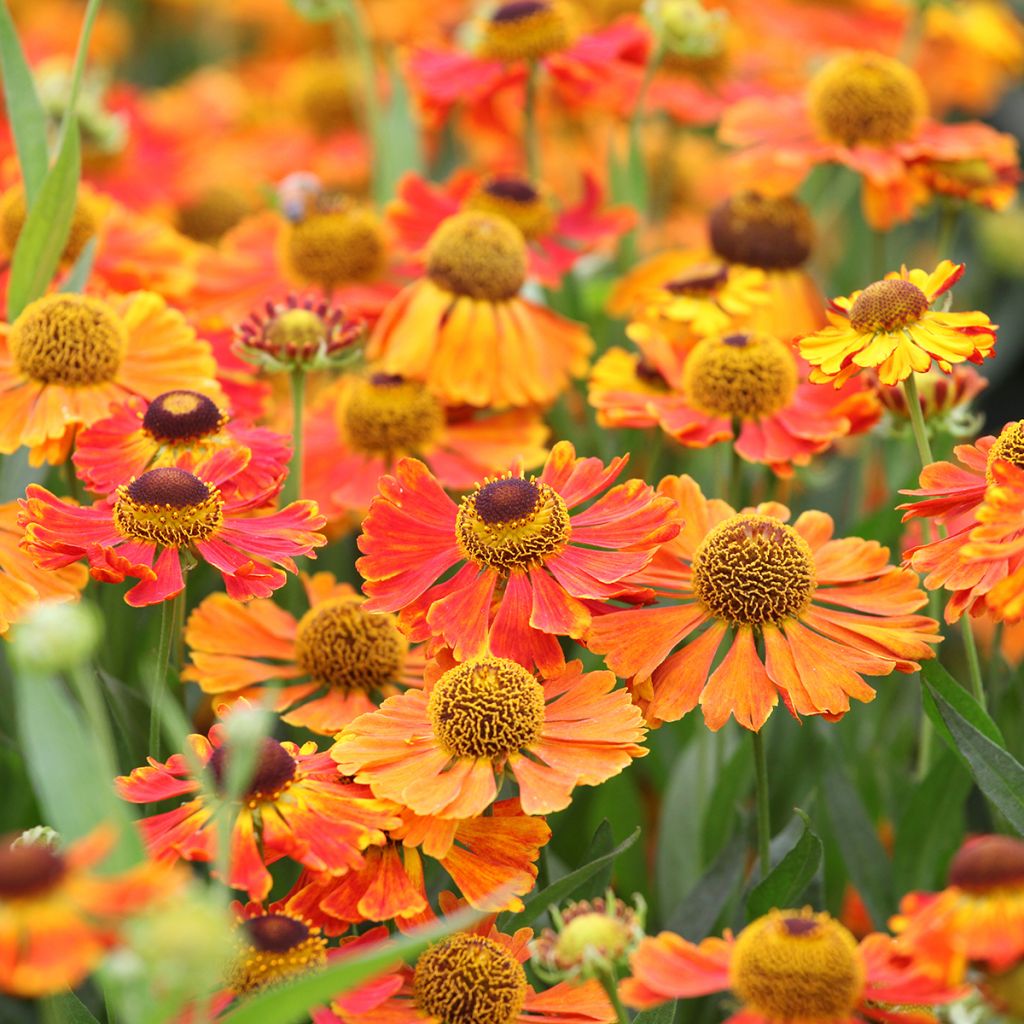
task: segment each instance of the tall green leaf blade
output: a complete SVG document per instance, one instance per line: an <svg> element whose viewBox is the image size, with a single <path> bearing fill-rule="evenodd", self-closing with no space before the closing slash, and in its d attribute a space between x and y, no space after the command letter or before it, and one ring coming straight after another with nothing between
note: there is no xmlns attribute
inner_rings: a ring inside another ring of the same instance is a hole
<svg viewBox="0 0 1024 1024"><path fill-rule="evenodd" d="M70 991L49 997L44 1001L41 1014L44 1024L51 1022L55 1024L98 1024L97 1019L73 992Z"/></svg>
<svg viewBox="0 0 1024 1024"><path fill-rule="evenodd" d="M760 917L773 908L786 908L795 906L815 875L822 860L823 848L820 838L811 830L809 818L801 811L796 812L805 824L799 840L767 876L753 890L747 900L747 908L751 918Z"/></svg>
<svg viewBox="0 0 1024 1024"><path fill-rule="evenodd" d="M673 1024L678 1004L676 1000L639 1013L634 1019L633 1024Z"/></svg>
<svg viewBox="0 0 1024 1024"><path fill-rule="evenodd" d="M932 695L935 691L965 720L998 746L1005 747L1005 741L999 727L978 703L938 661L925 662L921 673L925 688L922 697L925 709L938 731L962 761L963 757L953 741L948 726L935 704Z"/></svg>
<svg viewBox="0 0 1024 1024"><path fill-rule="evenodd" d="M56 272L71 229L80 174L80 143L77 119L71 115L56 160L44 179L35 202L29 212L14 250L8 289L8 320L13 321L30 302L44 294Z"/></svg>
<svg viewBox="0 0 1024 1024"><path fill-rule="evenodd" d="M49 164L46 130L46 114L38 95L33 77L19 40L16 29L6 3L0 3L0 61L7 114L12 129L28 206L32 206L46 176Z"/></svg>
<svg viewBox="0 0 1024 1024"><path fill-rule="evenodd" d="M692 941L699 941L708 936L722 912L742 881L748 852L746 838L736 835L686 896L667 917L666 928Z"/></svg>
<svg viewBox="0 0 1024 1024"><path fill-rule="evenodd" d="M1018 833L1024 836L1024 766L961 715L937 690L933 689L932 696L955 746L966 760L980 789L1004 815Z"/></svg>
<svg viewBox="0 0 1024 1024"><path fill-rule="evenodd" d="M97 249L97 238L94 236L88 240L67 276L60 284L59 288L60 292L79 293L84 291L92 271Z"/></svg>

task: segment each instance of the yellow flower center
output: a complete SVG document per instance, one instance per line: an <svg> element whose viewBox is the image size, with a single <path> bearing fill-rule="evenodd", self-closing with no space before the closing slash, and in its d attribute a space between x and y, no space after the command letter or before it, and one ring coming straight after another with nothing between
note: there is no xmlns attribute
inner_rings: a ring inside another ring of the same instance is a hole
<svg viewBox="0 0 1024 1024"><path fill-rule="evenodd" d="M297 976L323 968L327 962L326 949L327 943L319 928L311 927L301 919L282 913L273 913L243 921L239 927L241 949L229 972L228 987L242 995L267 988Z"/></svg>
<svg viewBox="0 0 1024 1024"><path fill-rule="evenodd" d="M977 838L965 844L953 859L949 871L949 884L974 893L985 893L1000 889L1015 889L1019 894L1024 886L1024 841L1013 837L993 834Z"/></svg>
<svg viewBox="0 0 1024 1024"><path fill-rule="evenodd" d="M801 266L809 256L814 241L814 226L808 207L795 196L772 197L746 190L728 199L712 212L709 219L710 240L715 253L729 262L767 269L787 269Z"/></svg>
<svg viewBox="0 0 1024 1024"><path fill-rule="evenodd" d="M672 295L699 298L709 297L718 291L728 281L728 267L723 263L714 262L699 264L686 270L662 287Z"/></svg>
<svg viewBox="0 0 1024 1024"><path fill-rule="evenodd" d="M178 230L186 236L200 242L215 243L250 212L251 206L237 190L221 186L215 186L205 190L178 208L176 220Z"/></svg>
<svg viewBox="0 0 1024 1024"><path fill-rule="evenodd" d="M113 513L114 526L122 536L130 540L147 541L170 547L186 547L195 542L207 539L223 522L223 504L219 490L186 471L175 467L164 467L148 471L118 488Z"/></svg>
<svg viewBox="0 0 1024 1024"><path fill-rule="evenodd" d="M851 147L862 144L885 146L909 139L928 110L926 96L918 75L899 61L876 53L858 52L835 57L819 71L810 84L808 98L811 117L819 132L825 139Z"/></svg>
<svg viewBox="0 0 1024 1024"><path fill-rule="evenodd" d="M298 307L285 310L275 315L266 329L266 337L272 352L284 356L294 356L304 354L311 354L327 342L328 328L323 319L315 312L306 308Z"/></svg>
<svg viewBox="0 0 1024 1024"><path fill-rule="evenodd" d="M506 62L538 59L552 52L566 49L570 41L570 31L566 18L556 4L537 0L515 0L499 6L490 17L485 27L478 51L481 58Z"/></svg>
<svg viewBox="0 0 1024 1024"><path fill-rule="evenodd" d="M866 335L878 332L891 332L919 321L929 307L929 301L923 291L911 282L900 278L895 278L872 283L857 296L850 310L850 323L855 330Z"/></svg>
<svg viewBox="0 0 1024 1024"><path fill-rule="evenodd" d="M378 373L355 383L341 413L342 429L348 444L357 451L393 459L397 453L419 452L435 440L445 424L444 410L437 399L426 390L422 383L386 374Z"/></svg>
<svg viewBox="0 0 1024 1024"><path fill-rule="evenodd" d="M262 742L250 780L242 793L242 798L251 807L262 802L272 802L291 786L295 778L297 763L294 757L276 740L265 736ZM231 756L226 746L219 746L213 752L208 763L208 767L214 778L218 791L223 792L227 781L227 766Z"/></svg>
<svg viewBox="0 0 1024 1024"><path fill-rule="evenodd" d="M809 604L816 585L813 556L809 545L793 528L772 517L750 513L738 513L710 531L695 553L693 561L693 590L699 602L715 616L732 624L762 626L800 615Z"/></svg>
<svg viewBox="0 0 1024 1024"><path fill-rule="evenodd" d="M8 342L17 369L41 383L73 387L97 385L113 379L118 371L127 341L127 333L123 323L111 307L101 300L72 293L61 293L43 297L29 304L11 326Z"/></svg>
<svg viewBox="0 0 1024 1024"><path fill-rule="evenodd" d="M844 927L824 913L815 915L807 911L776 910L750 924L737 938L730 967L731 986L747 1006L770 1020L825 1024L849 1019L863 993L865 974L855 939Z"/></svg>
<svg viewBox="0 0 1024 1024"><path fill-rule="evenodd" d="M559 551L570 535L570 517L564 501L549 485L508 475L480 486L461 500L456 519L456 537L463 554L478 565L491 567L506 575L514 568L523 569L542 562L545 557Z"/></svg>
<svg viewBox="0 0 1024 1024"><path fill-rule="evenodd" d="M227 417L210 398L197 392L186 390L175 390L160 395L153 399L142 420L142 427L156 442L174 444L187 444L216 433L227 423Z"/></svg>
<svg viewBox="0 0 1024 1024"><path fill-rule="evenodd" d="M564 969L583 964L589 951L606 960L616 960L626 952L631 940L631 929L623 920L610 914L596 911L573 917L558 935L553 951L554 960Z"/></svg>
<svg viewBox="0 0 1024 1024"><path fill-rule="evenodd" d="M527 240L532 240L548 233L554 225L554 212L550 205L528 180L509 175L486 178L468 199L465 205L467 209L505 217L516 226Z"/></svg>
<svg viewBox="0 0 1024 1024"><path fill-rule="evenodd" d="M527 266L526 242L522 234L507 218L481 212L467 211L447 218L433 234L427 248L427 274L437 286L456 295L493 301L507 300L517 294L525 281Z"/></svg>
<svg viewBox="0 0 1024 1024"><path fill-rule="evenodd" d="M525 972L517 960L500 944L484 936L460 933L439 942L420 955L414 973L414 996L416 1005L424 1014L450 1024L511 1024L523 1008L527 989Z"/></svg>
<svg viewBox="0 0 1024 1024"><path fill-rule="evenodd" d="M758 334L734 334L702 340L696 345L685 364L683 378L683 390L689 404L712 415L745 420L768 416L790 404L797 387L797 368L794 356L784 344L774 337Z"/></svg>
<svg viewBox="0 0 1024 1024"><path fill-rule="evenodd" d="M76 201L69 236L61 256L62 261L70 263L77 259L90 239L97 233L98 217L94 202L80 193ZM23 228L27 213L24 189L20 184L8 189L0 198L0 237L7 252L12 254Z"/></svg>
<svg viewBox="0 0 1024 1024"><path fill-rule="evenodd" d="M19 899L28 899L44 895L58 885L66 873L66 862L61 854L44 843L22 843L12 847L7 841L0 843L0 901L9 901Z"/></svg>
<svg viewBox="0 0 1024 1024"><path fill-rule="evenodd" d="M312 213L291 227L287 241L287 254L293 269L304 280L328 289L344 284L371 280L382 272L386 259L386 246L382 227L376 215L369 210L344 205L340 208Z"/></svg>
<svg viewBox="0 0 1024 1024"><path fill-rule="evenodd" d="M987 458L986 477L989 483L995 483L992 467L997 460L1008 462L1019 468L1024 468L1024 420L1005 425L998 437L991 447Z"/></svg>
<svg viewBox="0 0 1024 1024"><path fill-rule="evenodd" d="M338 61L321 59L311 62L302 71L296 88L296 103L302 117L319 137L324 138L342 130L352 128L356 122L357 110L353 103L353 76L349 67Z"/></svg>
<svg viewBox="0 0 1024 1024"><path fill-rule="evenodd" d="M531 673L513 661L488 655L458 665L443 674L432 689L428 703L428 714L436 736L444 750L454 757L499 759L529 746L538 739L544 720L545 701L542 687Z"/></svg>
<svg viewBox="0 0 1024 1024"><path fill-rule="evenodd" d="M296 663L316 681L343 691L374 691L397 679L401 674L409 644L398 630L392 615L365 611L360 600L352 597L337 597L317 605L305 613L298 624L295 646Z"/></svg>

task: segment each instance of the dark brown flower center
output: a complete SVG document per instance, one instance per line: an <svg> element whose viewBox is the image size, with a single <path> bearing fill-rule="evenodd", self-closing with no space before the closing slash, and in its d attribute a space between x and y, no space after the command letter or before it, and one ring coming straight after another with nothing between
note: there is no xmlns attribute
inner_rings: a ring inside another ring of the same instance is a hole
<svg viewBox="0 0 1024 1024"><path fill-rule="evenodd" d="M751 191L745 191L725 201L712 212L709 219L709 236L715 253L729 262L767 269L785 269L799 267L807 260L813 243L814 233L813 221L806 205L794 196L774 197Z"/></svg>
<svg viewBox="0 0 1024 1024"><path fill-rule="evenodd" d="M47 845L39 843L21 843L12 847L10 837L0 843L0 899L9 900L39 896L57 885L66 873L66 864L62 855Z"/></svg>
<svg viewBox="0 0 1024 1024"><path fill-rule="evenodd" d="M263 952L271 952L284 953L299 945L310 936L310 928L299 919L282 914L269 914L261 917L256 917L245 921L242 926L248 940L255 948Z"/></svg>
<svg viewBox="0 0 1024 1024"><path fill-rule="evenodd" d="M297 766L295 758L277 740L267 737L263 741L250 781L243 791L243 796L251 801L271 801L294 780ZM226 784L227 763L230 757L226 745L215 748L208 765L221 792Z"/></svg>
<svg viewBox="0 0 1024 1024"><path fill-rule="evenodd" d="M1006 887L1021 887L1024 883L1024 841L1013 837L1000 835L987 835L968 841L954 857L949 870L949 883L967 890L979 892Z"/></svg>
<svg viewBox="0 0 1024 1024"><path fill-rule="evenodd" d="M177 443L196 440L217 432L224 424L226 417L211 399L197 392L186 390L175 390L160 395L153 399L143 418L142 427L156 440L162 442Z"/></svg>

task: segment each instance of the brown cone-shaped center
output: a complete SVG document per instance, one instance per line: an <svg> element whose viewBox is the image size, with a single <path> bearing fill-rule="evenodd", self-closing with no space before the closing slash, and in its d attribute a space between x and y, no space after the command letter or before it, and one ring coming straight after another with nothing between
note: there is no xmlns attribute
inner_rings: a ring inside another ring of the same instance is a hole
<svg viewBox="0 0 1024 1024"><path fill-rule="evenodd" d="M12 847L9 837L0 843L0 900L11 900L39 896L53 888L60 882L66 871L66 863L64 857L49 846L41 843L21 843Z"/></svg>
<svg viewBox="0 0 1024 1024"><path fill-rule="evenodd" d="M176 390L164 393L153 399L143 418L142 426L156 441L174 444L197 440L215 433L223 426L227 418L210 398L197 392L188 390Z"/></svg>
<svg viewBox="0 0 1024 1024"><path fill-rule="evenodd" d="M711 214L709 220L710 241L716 254L729 262L757 267L767 270L797 268L807 261L814 239L814 226L808 207L795 196L766 196L754 191L746 191L735 195L718 206Z"/></svg>
<svg viewBox="0 0 1024 1024"><path fill-rule="evenodd" d="M857 296L850 310L850 322L852 327L860 333L890 332L917 322L929 308L929 302L923 291L911 282L899 277L872 283Z"/></svg>
<svg viewBox="0 0 1024 1024"><path fill-rule="evenodd" d="M987 835L968 840L956 854L949 868L949 884L974 892L980 892L1007 887L1020 888L1024 883L1024 840L1004 835Z"/></svg>
<svg viewBox="0 0 1024 1024"><path fill-rule="evenodd" d="M276 740L266 736L262 741L250 781L243 791L243 797L250 801L273 801L294 779L297 767L296 759ZM219 790L223 791L226 781L227 763L230 757L226 745L215 748L208 764Z"/></svg>
<svg viewBox="0 0 1024 1024"><path fill-rule="evenodd" d="M310 929L302 920L283 914L267 914L267 915L246 920L241 926L248 940L255 948L263 952L272 952L283 953L298 945L310 936Z"/></svg>

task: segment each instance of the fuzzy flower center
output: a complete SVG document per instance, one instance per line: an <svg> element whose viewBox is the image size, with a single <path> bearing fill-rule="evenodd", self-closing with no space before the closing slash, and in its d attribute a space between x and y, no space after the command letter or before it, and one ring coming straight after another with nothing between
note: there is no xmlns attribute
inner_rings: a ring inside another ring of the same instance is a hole
<svg viewBox="0 0 1024 1024"><path fill-rule="evenodd" d="M96 234L98 217L94 202L80 193L76 200L70 232L61 257L64 262L74 262L79 256L87 243ZM0 239L9 254L13 252L24 226L27 213L24 188L20 185L16 185L6 191L0 198Z"/></svg>
<svg viewBox="0 0 1024 1024"><path fill-rule="evenodd" d="M595 954L606 960L617 960L627 951L631 938L631 930L625 921L606 913L594 911L571 918L558 936L553 952L555 960L561 967L567 968L583 964L589 955Z"/></svg>
<svg viewBox="0 0 1024 1024"><path fill-rule="evenodd" d="M538 740L544 720L545 699L542 687L531 673L513 661L490 655L457 665L443 674L432 689L428 703L428 715L441 746L454 757L501 759Z"/></svg>
<svg viewBox="0 0 1024 1024"><path fill-rule="evenodd" d="M995 890L1011 888L1019 892L1024 885L1024 841L1013 837L1000 835L987 835L970 841L964 845L954 858L949 868L949 884L977 894Z"/></svg>
<svg viewBox="0 0 1024 1024"><path fill-rule="evenodd" d="M709 533L696 551L693 561L693 588L698 601L715 616L735 625L762 626L800 615L808 606L815 588L814 560L809 545L793 528L772 517L750 513L740 513L721 523Z"/></svg>
<svg viewBox="0 0 1024 1024"><path fill-rule="evenodd" d="M929 301L923 291L911 282L901 278L895 278L872 283L858 295L850 310L850 323L855 330L864 334L872 334L878 332L891 332L919 321L929 307Z"/></svg>
<svg viewBox="0 0 1024 1024"><path fill-rule="evenodd" d="M353 102L353 76L349 67L340 61L330 60L317 60L306 67L296 90L296 102L300 114L318 136L324 138L342 130L352 127L358 115L358 109Z"/></svg>
<svg viewBox="0 0 1024 1024"><path fill-rule="evenodd" d="M350 597L337 597L319 604L307 611L298 624L295 646L296 663L316 681L345 692L377 690L401 676L408 644L397 628L392 615L364 611L361 600Z"/></svg>
<svg viewBox="0 0 1024 1024"><path fill-rule="evenodd" d="M152 400L142 420L142 428L156 441L162 443L179 444L197 441L218 432L227 421L227 417L210 398L197 392L186 390L176 390L161 394Z"/></svg>
<svg viewBox="0 0 1024 1024"><path fill-rule="evenodd" d="M749 1008L771 1020L814 1021L829 1022L849 1019L863 992L865 974L855 939L846 929L827 915L795 911L774 911L750 924L738 937L730 966L731 986Z"/></svg>
<svg viewBox="0 0 1024 1024"><path fill-rule="evenodd" d="M509 475L487 483L462 499L456 517L456 539L464 555L476 564L496 569L505 576L514 568L525 569L542 562L544 558L560 550L569 537L571 530L569 513L564 501L549 485Z"/></svg>
<svg viewBox="0 0 1024 1024"><path fill-rule="evenodd" d="M450 1024L510 1024L523 1009L527 987L525 972L517 960L497 942L483 936L460 933L439 942L420 955L414 973L414 996L417 1007L425 1014Z"/></svg>
<svg viewBox="0 0 1024 1024"><path fill-rule="evenodd" d="M797 385L797 369L795 360L789 349L774 337L754 334L734 334L719 338L709 338L697 344L686 362L683 378L683 389L688 401L696 407L712 415L744 420L768 416L785 407L793 398Z"/></svg>
<svg viewBox="0 0 1024 1024"><path fill-rule="evenodd" d="M506 62L539 59L552 52L566 49L570 42L570 31L565 17L556 4L537 0L514 0L498 7L486 22L478 53L484 59Z"/></svg>
<svg viewBox="0 0 1024 1024"><path fill-rule="evenodd" d="M0 900L5 901L40 896L57 886L66 873L66 864L62 855L44 843L25 843L12 846L6 844L0 844Z"/></svg>
<svg viewBox="0 0 1024 1024"><path fill-rule="evenodd" d="M296 273L304 280L327 289L350 283L370 281L382 271L386 260L386 246L382 227L377 217L371 211L343 204L340 208L312 213L291 227L287 241L288 257Z"/></svg>
<svg viewBox="0 0 1024 1024"><path fill-rule="evenodd" d="M448 218L436 230L427 247L427 275L437 286L456 295L491 301L504 301L516 295L525 281L527 264L525 239L517 227L504 217L482 212L467 211Z"/></svg>
<svg viewBox="0 0 1024 1024"><path fill-rule="evenodd" d="M995 462L999 460L1010 463L1019 468L1024 468L1024 420L1013 423L1007 424L991 447L987 459L986 476L989 483L995 482L992 467Z"/></svg>
<svg viewBox="0 0 1024 1024"><path fill-rule="evenodd" d="M378 373L360 381L354 385L342 414L342 428L349 445L355 450L373 455L381 455L390 460L399 452L420 452L434 441L444 426L445 418L441 404L421 383L396 376Z"/></svg>
<svg viewBox="0 0 1024 1024"><path fill-rule="evenodd" d="M327 962L326 951L327 942L318 928L311 928L304 921L287 914L273 913L243 921L239 928L241 950L229 973L228 986L237 993L244 994L267 988L299 975L324 968Z"/></svg>
<svg viewBox="0 0 1024 1024"><path fill-rule="evenodd" d="M501 175L485 179L466 202L466 209L505 217L515 225L527 240L535 239L549 232L554 225L554 213L550 205L531 183L525 179L510 175Z"/></svg>
<svg viewBox="0 0 1024 1024"><path fill-rule="evenodd" d="M811 117L818 131L825 139L851 147L863 144L887 146L909 139L928 109L923 87L917 75L898 60L875 53L858 52L835 57L819 71L809 86L808 100Z"/></svg>
<svg viewBox="0 0 1024 1024"><path fill-rule="evenodd" d="M221 186L214 186L203 191L178 208L176 218L178 230L188 237L200 242L215 243L241 220L252 209L246 199L236 190Z"/></svg>
<svg viewBox="0 0 1024 1024"><path fill-rule="evenodd" d="M124 325L111 307L101 300L76 294L61 293L43 297L27 306L11 327L9 337L10 351L16 365L21 372L42 383L78 387L101 384L115 378L128 340Z"/></svg>
<svg viewBox="0 0 1024 1024"><path fill-rule="evenodd" d="M175 467L152 469L118 488L113 513L114 526L125 539L151 542L170 547L186 547L194 542L206 540L223 523L223 505L219 490L186 471Z"/></svg>
<svg viewBox="0 0 1024 1024"><path fill-rule="evenodd" d="M716 254L729 262L762 268L779 270L799 267L807 260L813 244L814 230L812 218L806 205L794 196L777 197L762 195L754 191L744 191L728 199L712 212L709 219L710 241Z"/></svg>
<svg viewBox="0 0 1024 1024"><path fill-rule="evenodd" d="M707 298L713 295L726 284L728 277L728 267L723 263L714 262L699 264L688 269L664 285L665 290L676 297Z"/></svg>
<svg viewBox="0 0 1024 1024"><path fill-rule="evenodd" d="M242 795L244 800L252 806L261 802L272 802L285 790L291 786L296 774L297 762L281 743L269 737L264 737L258 753L251 778ZM219 746L212 753L208 765L219 790L223 791L227 781L227 766L231 756L226 746Z"/></svg>

